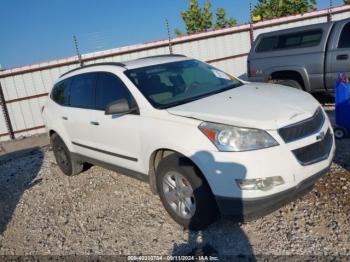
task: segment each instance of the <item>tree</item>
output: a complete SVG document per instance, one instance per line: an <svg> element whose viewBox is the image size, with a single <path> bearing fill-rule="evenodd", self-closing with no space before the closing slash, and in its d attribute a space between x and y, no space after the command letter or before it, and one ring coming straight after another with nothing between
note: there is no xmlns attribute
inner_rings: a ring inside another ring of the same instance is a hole
<svg viewBox="0 0 350 262"><path fill-rule="evenodd" d="M222 28L230 27L235 25L237 24L236 19L232 17L228 19L226 19L226 13L224 9L222 8L218 8L216 12L216 22L214 26L215 29Z"/></svg>
<svg viewBox="0 0 350 262"><path fill-rule="evenodd" d="M253 17L259 17L259 20L263 20L290 15L295 14L302 14L306 12L316 10L317 0L259 0L253 11Z"/></svg>
<svg viewBox="0 0 350 262"><path fill-rule="evenodd" d="M211 9L211 3L209 0L205 1L203 7L200 7L198 0L189 0L189 6L188 10L181 12L181 16L185 24L185 29L186 27L187 34L191 34L199 32L204 32L211 29L223 28L236 25L236 20L233 18L226 19L226 11L222 8L218 8L216 12L216 21L217 22L213 23L213 15ZM183 34L179 29L175 29L176 36L182 36Z"/></svg>
<svg viewBox="0 0 350 262"><path fill-rule="evenodd" d="M344 4L350 4L350 0L343 0L344 2Z"/></svg>

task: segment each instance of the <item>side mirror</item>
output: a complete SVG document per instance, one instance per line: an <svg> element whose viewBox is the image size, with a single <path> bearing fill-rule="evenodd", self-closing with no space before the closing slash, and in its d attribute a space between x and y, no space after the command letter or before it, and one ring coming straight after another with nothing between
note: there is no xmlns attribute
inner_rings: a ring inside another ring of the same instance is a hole
<svg viewBox="0 0 350 262"><path fill-rule="evenodd" d="M137 111L137 106L131 107L126 99L120 99L118 100L111 102L113 103L108 104L105 111L105 115L120 114L128 114Z"/></svg>

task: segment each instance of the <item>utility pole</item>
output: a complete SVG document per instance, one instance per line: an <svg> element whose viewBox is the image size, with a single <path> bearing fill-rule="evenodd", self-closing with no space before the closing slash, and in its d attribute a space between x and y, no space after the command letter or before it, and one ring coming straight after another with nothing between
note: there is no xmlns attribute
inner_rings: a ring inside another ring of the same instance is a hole
<svg viewBox="0 0 350 262"><path fill-rule="evenodd" d="M166 27L168 36L168 40L169 52L172 56L173 53L171 39L170 31L169 26L168 19L165 20L166 24Z"/></svg>
<svg viewBox="0 0 350 262"><path fill-rule="evenodd" d="M73 35L73 40L76 51L78 57L79 63L82 68L83 64L82 58L80 53L77 39L75 35Z"/></svg>

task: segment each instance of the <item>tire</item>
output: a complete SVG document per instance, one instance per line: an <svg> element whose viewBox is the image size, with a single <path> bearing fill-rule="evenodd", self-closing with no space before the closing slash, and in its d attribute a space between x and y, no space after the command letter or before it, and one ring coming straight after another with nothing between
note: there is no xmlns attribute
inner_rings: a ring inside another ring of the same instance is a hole
<svg viewBox="0 0 350 262"><path fill-rule="evenodd" d="M61 137L55 133L55 134L51 135L50 140L51 138L51 144L56 161L60 169L65 175L70 176L76 175L82 172L84 166L83 163L80 163L72 159L72 155L71 154Z"/></svg>
<svg viewBox="0 0 350 262"><path fill-rule="evenodd" d="M347 132L344 128L340 127L335 127L334 130L334 135L336 139L345 139L343 138L347 137Z"/></svg>
<svg viewBox="0 0 350 262"><path fill-rule="evenodd" d="M157 169L156 176L156 180L158 192L163 205L171 217L179 224L188 229L197 230L204 229L216 220L218 213L216 203L208 184L197 167L188 159L177 154L173 154L166 157L161 161Z"/></svg>
<svg viewBox="0 0 350 262"><path fill-rule="evenodd" d="M292 80L286 79L288 80L277 80L277 84L291 87L301 90L303 90L303 88L301 84L297 81L296 80Z"/></svg>

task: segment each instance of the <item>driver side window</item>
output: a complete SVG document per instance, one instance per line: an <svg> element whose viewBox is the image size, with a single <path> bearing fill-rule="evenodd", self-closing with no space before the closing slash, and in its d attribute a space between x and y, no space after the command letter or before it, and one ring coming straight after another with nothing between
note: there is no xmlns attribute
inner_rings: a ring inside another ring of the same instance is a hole
<svg viewBox="0 0 350 262"><path fill-rule="evenodd" d="M95 110L106 110L107 105L117 100L122 99L126 99L131 107L132 103L133 105L133 100L131 95L127 88L124 84L118 77L111 73L105 72L99 72L97 78L96 93L95 98L96 96L96 103Z"/></svg>
<svg viewBox="0 0 350 262"><path fill-rule="evenodd" d="M350 22L344 26L342 31L341 34L338 45L338 48L350 48Z"/></svg>

